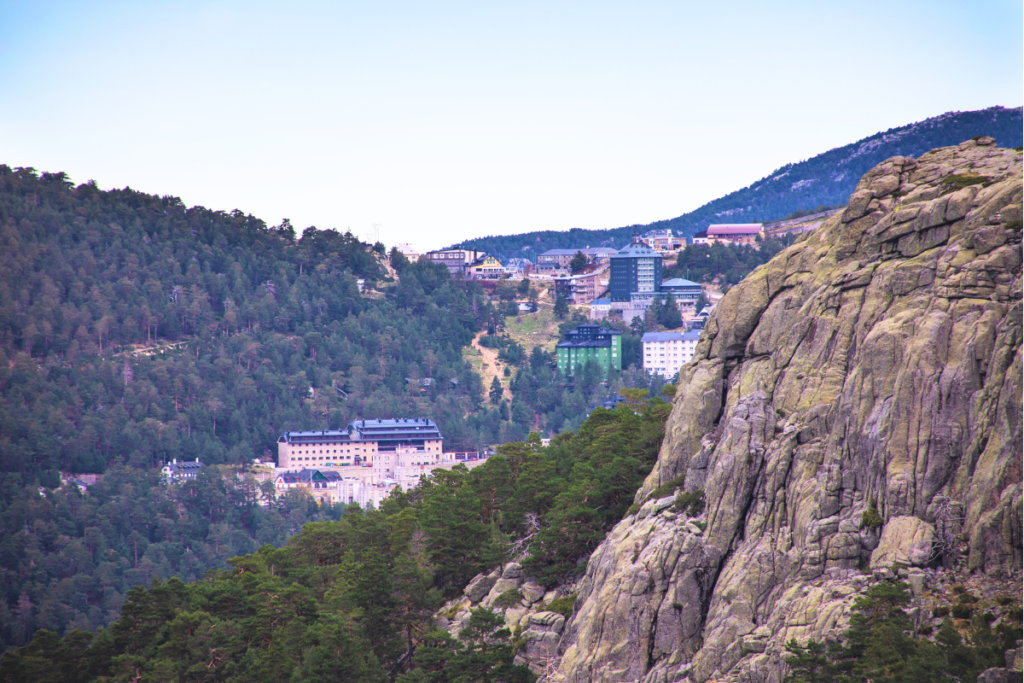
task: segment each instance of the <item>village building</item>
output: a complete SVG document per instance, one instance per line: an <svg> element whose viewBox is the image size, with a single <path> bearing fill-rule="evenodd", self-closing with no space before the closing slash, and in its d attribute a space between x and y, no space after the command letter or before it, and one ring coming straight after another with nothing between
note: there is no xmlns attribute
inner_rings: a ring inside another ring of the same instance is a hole
<svg viewBox="0 0 1024 683"><path fill-rule="evenodd" d="M562 375L572 375L589 361L594 360L606 375L610 369L622 371L621 332L603 328L594 324L584 324L566 333L566 339L556 346L557 366Z"/></svg>
<svg viewBox="0 0 1024 683"><path fill-rule="evenodd" d="M678 372L680 367L692 359L700 333L693 331L688 332L649 332L644 334L641 340L643 348L643 368L649 372L667 378L675 376Z"/></svg>
<svg viewBox="0 0 1024 683"><path fill-rule="evenodd" d="M701 284L693 282L683 278L675 278L661 282L660 291L667 296L670 292L679 306L684 318L691 317L696 314L696 304L703 291Z"/></svg>
<svg viewBox="0 0 1024 683"><path fill-rule="evenodd" d="M278 440L278 466L282 468L339 466L344 467L372 467L375 457L380 453L394 453L399 447L412 446L426 453L442 453L443 438L434 421L424 418L376 420L356 420L350 423L346 430L301 431L283 433Z"/></svg>
<svg viewBox="0 0 1024 683"><path fill-rule="evenodd" d="M704 231L696 232L692 239L692 243L695 245L701 244L705 245L709 244L708 232L706 230Z"/></svg>
<svg viewBox="0 0 1024 683"><path fill-rule="evenodd" d="M707 231L708 241L712 243L731 244L743 244L756 245L759 239L764 239L764 224L754 223L752 224L710 224Z"/></svg>
<svg viewBox="0 0 1024 683"><path fill-rule="evenodd" d="M664 230L656 230L647 232L641 237L641 241L653 249L658 252L674 253L678 251L680 247L685 246L685 239L675 237L669 228Z"/></svg>
<svg viewBox="0 0 1024 683"><path fill-rule="evenodd" d="M615 249L604 247L593 248L589 247L570 249L553 249L546 251L537 257L537 267L540 272L548 272L568 270L571 262L577 253L583 253L590 263L597 264L607 263L611 256L617 253Z"/></svg>
<svg viewBox="0 0 1024 683"><path fill-rule="evenodd" d="M415 262L421 260L421 254L408 243L400 243L394 246L404 256L411 262Z"/></svg>
<svg viewBox="0 0 1024 683"><path fill-rule="evenodd" d="M612 302L629 302L634 294L651 294L657 291L661 281L662 259L652 248L640 241L639 236L634 235L631 243L611 257L610 296Z"/></svg>
<svg viewBox="0 0 1024 683"><path fill-rule="evenodd" d="M428 252L425 257L428 262L444 265L448 268L450 275L460 274L464 275L469 267L478 260L485 256L484 252L466 249L453 248L449 249Z"/></svg>
<svg viewBox="0 0 1024 683"><path fill-rule="evenodd" d="M164 478L165 482L195 479L204 466L198 459L191 461L180 461L173 459L171 463L166 464L161 471Z"/></svg>
<svg viewBox="0 0 1024 683"><path fill-rule="evenodd" d="M507 273L505 269L497 258L487 255L475 261L469 266L468 271L469 276L474 279L491 280L497 280L503 278Z"/></svg>
<svg viewBox="0 0 1024 683"><path fill-rule="evenodd" d="M599 299L595 299L590 303L589 318L595 321L606 319L611 309L611 302L610 298L601 298Z"/></svg>
<svg viewBox="0 0 1024 683"><path fill-rule="evenodd" d="M564 296L568 303L575 305L585 305L607 289L609 279L608 268L593 272L563 277L557 277L553 279L556 295Z"/></svg>

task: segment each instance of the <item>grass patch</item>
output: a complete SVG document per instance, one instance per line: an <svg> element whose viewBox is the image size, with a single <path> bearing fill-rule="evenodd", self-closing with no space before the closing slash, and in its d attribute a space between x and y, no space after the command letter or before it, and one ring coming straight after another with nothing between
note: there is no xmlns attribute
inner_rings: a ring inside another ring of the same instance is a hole
<svg viewBox="0 0 1024 683"><path fill-rule="evenodd" d="M505 609L518 605L523 599L521 592L517 589L511 589L500 594L494 601L494 606L498 608Z"/></svg>
<svg viewBox="0 0 1024 683"><path fill-rule="evenodd" d="M992 178L974 173L964 173L962 174L955 174L942 178L940 183L946 187L948 191L955 191L969 186L978 185L985 187L992 183Z"/></svg>
<svg viewBox="0 0 1024 683"><path fill-rule="evenodd" d="M645 500L659 499L667 496L673 493L678 488L684 485L685 479L685 475L682 475L656 488L647 496Z"/></svg>
<svg viewBox="0 0 1024 683"><path fill-rule="evenodd" d="M706 504L704 490L697 490L692 492L682 492L677 495L673 506L673 510L690 517L697 517L704 511Z"/></svg>
<svg viewBox="0 0 1024 683"><path fill-rule="evenodd" d="M571 595L555 599L547 607L548 611L556 612L563 615L567 619L571 616L577 599L577 594L571 594Z"/></svg>

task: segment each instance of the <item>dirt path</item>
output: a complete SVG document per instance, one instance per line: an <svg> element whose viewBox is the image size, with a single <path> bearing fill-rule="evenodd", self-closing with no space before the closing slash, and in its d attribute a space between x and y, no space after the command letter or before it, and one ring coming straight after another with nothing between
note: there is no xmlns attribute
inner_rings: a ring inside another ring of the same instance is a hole
<svg viewBox="0 0 1024 683"><path fill-rule="evenodd" d="M502 373L498 365L498 350L484 347L479 344L481 337L485 335L487 331L481 331L474 338L471 345L475 350L479 351L484 361L479 368L476 368L484 383L485 392L489 392L493 378L497 377L504 388L504 398L511 400L512 396L511 392L508 387L508 380L502 376Z"/></svg>

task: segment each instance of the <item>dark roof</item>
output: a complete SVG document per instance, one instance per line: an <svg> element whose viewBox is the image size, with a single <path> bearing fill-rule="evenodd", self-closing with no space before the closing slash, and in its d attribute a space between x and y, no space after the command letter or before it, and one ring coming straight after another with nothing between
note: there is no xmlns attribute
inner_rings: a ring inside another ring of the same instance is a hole
<svg viewBox="0 0 1024 683"><path fill-rule="evenodd" d="M306 442L318 440L339 441L379 441L428 438L439 439L443 438L436 424L431 420L424 418L398 418L400 419L358 420L350 422L346 430L294 431L282 433L279 441L288 442L299 441Z"/></svg>

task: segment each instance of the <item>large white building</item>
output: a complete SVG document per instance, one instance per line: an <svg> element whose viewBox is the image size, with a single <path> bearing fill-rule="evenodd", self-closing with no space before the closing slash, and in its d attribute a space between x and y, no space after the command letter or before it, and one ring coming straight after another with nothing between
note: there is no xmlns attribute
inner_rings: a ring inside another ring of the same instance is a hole
<svg viewBox="0 0 1024 683"><path fill-rule="evenodd" d="M377 454L394 454L399 447L410 447L430 456L441 454L443 438L436 425L432 420L421 418L406 419L357 420L350 422L347 430L301 431L285 432L278 438L278 468L298 468L340 466L372 467Z"/></svg>
<svg viewBox="0 0 1024 683"><path fill-rule="evenodd" d="M642 338L643 354L643 366L648 372L655 373L667 378L671 377L677 374L681 366L689 361L693 356L700 333L696 331L690 332L673 332L645 333Z"/></svg>

